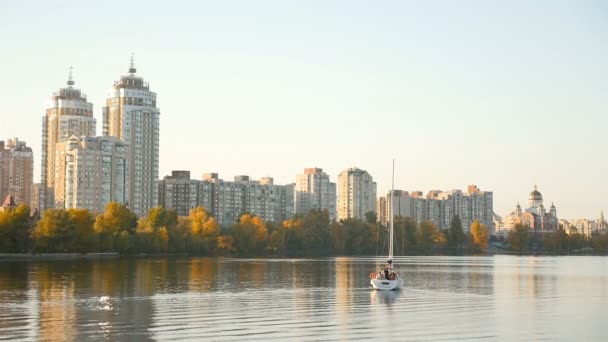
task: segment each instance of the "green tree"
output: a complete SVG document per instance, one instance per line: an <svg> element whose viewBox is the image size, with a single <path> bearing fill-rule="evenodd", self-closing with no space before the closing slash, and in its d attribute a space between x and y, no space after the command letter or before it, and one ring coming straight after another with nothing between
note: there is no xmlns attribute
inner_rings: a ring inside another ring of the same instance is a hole
<svg viewBox="0 0 608 342"><path fill-rule="evenodd" d="M464 243L465 239L465 235L460 217L456 214L452 219L450 225L448 236L448 245L450 249L457 250L462 250Z"/></svg>
<svg viewBox="0 0 608 342"><path fill-rule="evenodd" d="M370 211L365 213L365 217L366 223L370 224L374 224L377 223L377 216L376 212L372 211Z"/></svg>
<svg viewBox="0 0 608 342"><path fill-rule="evenodd" d="M470 228L472 245L473 249L477 251L480 251L488 247L489 236L489 232L486 226L477 220L475 220L472 224Z"/></svg>
<svg viewBox="0 0 608 342"><path fill-rule="evenodd" d="M544 250L557 252L564 251L568 249L568 235L564 229L560 228L555 232L547 233L543 233L542 238L542 245Z"/></svg>
<svg viewBox="0 0 608 342"><path fill-rule="evenodd" d="M507 239L509 245L512 250L520 252L527 251L528 249L531 238L531 235L528 227L519 223L515 225L513 230L509 232Z"/></svg>
<svg viewBox="0 0 608 342"><path fill-rule="evenodd" d="M290 242L296 242L290 240L297 239L301 239L304 247L309 255L318 255L327 254L331 248L329 212L326 210L312 210L304 215L301 220L301 234L287 237Z"/></svg>

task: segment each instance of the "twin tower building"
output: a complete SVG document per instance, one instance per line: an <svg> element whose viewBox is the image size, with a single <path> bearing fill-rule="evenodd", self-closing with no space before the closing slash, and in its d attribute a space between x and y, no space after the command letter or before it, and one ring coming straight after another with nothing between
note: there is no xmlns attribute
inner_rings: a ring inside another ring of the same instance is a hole
<svg viewBox="0 0 608 342"><path fill-rule="evenodd" d="M96 121L93 115L93 104L88 102L86 95L76 88L71 71L67 82L67 86L54 93L43 117L40 200L41 210L53 208L87 208L101 213L108 202L115 201L125 204L138 215L145 215L149 209L157 205L158 200L159 146L159 120L160 112L156 104L156 93L151 91L147 82L137 74L132 58L128 74L120 77L107 93L103 114L102 136L96 136Z"/></svg>

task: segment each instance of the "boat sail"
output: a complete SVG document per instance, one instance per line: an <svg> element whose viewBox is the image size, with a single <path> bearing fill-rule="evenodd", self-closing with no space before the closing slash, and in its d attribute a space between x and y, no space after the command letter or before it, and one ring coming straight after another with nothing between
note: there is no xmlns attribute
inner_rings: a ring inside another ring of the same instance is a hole
<svg viewBox="0 0 608 342"><path fill-rule="evenodd" d="M393 159L392 182L390 197L390 208L389 243L389 251L386 267L378 272L372 272L370 275L370 285L376 290L397 290L401 288L403 281L400 275L393 269L393 251L394 229L393 219L394 221L393 206L394 180L394 161Z"/></svg>

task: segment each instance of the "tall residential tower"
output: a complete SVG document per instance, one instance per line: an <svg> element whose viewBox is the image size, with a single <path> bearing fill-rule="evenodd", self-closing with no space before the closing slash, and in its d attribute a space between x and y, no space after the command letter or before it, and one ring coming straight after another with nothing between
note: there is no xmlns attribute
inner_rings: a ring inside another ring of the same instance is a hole
<svg viewBox="0 0 608 342"><path fill-rule="evenodd" d="M158 204L159 145L159 122L160 112L156 105L156 93L150 91L148 83L141 77L136 75L136 70L132 57L128 75L121 76L107 93L106 105L103 109L103 135L116 137L122 140L127 146L127 152L129 168L128 183L130 187L128 206L139 216L146 215L148 210Z"/></svg>
<svg viewBox="0 0 608 342"><path fill-rule="evenodd" d="M55 166L56 144L64 141L73 135L78 137L83 136L95 136L96 122L93 116L93 105L87 101L86 95L78 89L74 88L75 83L72 77L72 72L70 68L67 86L54 93L46 109L46 114L43 118L42 141L41 172L40 201L40 211L50 208L54 208L56 205L54 198L55 176Z"/></svg>
<svg viewBox="0 0 608 342"><path fill-rule="evenodd" d="M331 182L329 175L320 168L305 168L303 174L296 175L295 194L295 214L305 214L314 209L327 210L329 214L330 220L335 220L336 216L336 184Z"/></svg>
<svg viewBox="0 0 608 342"><path fill-rule="evenodd" d="M350 218L354 218L364 220L368 212L376 212L376 200L377 186L372 177L367 171L356 168L350 168L341 172L338 177L338 187L337 216L338 220L344 220Z"/></svg>

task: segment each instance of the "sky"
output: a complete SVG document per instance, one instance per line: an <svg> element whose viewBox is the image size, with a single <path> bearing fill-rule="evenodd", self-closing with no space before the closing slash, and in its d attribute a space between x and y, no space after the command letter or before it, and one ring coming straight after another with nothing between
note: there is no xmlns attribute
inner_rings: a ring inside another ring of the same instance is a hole
<svg viewBox="0 0 608 342"><path fill-rule="evenodd" d="M277 184L292 183L305 167L322 167L336 182L339 171L354 166L367 170L378 184L379 195L390 189L392 158L396 159L395 188L420 191L464 189L471 183L494 193L494 210L500 215L507 215L519 201L526 208L528 195L537 184L547 207L554 201L560 218L598 218L601 210L608 211L608 1L294 1L288 0L266 1L21 1L0 1L0 140L18 136L35 150L35 182L40 179L41 123L49 97L66 83L69 66L73 66L75 82L93 104L99 136L102 125L101 113L107 89L128 70L131 52L138 72L156 93L161 114L160 133L160 178L175 170L190 170L193 178L200 179L203 172L218 172L224 180L244 173L254 178L272 176Z"/></svg>

